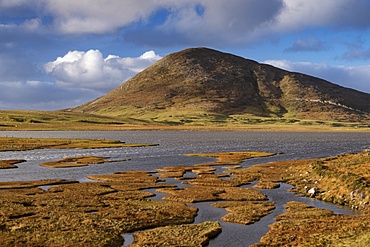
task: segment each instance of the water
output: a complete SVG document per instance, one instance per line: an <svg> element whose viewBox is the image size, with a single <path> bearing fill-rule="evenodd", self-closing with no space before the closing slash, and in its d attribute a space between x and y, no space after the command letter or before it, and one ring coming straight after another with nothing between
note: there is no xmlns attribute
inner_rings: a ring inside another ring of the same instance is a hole
<svg viewBox="0 0 370 247"><path fill-rule="evenodd" d="M0 136L15 137L29 137L110 139L120 140L129 143L156 143L160 146L147 147L70 150L60 150L52 149L10 152L0 152L0 159L27 159L26 163L16 164L20 168L0 170L0 181L11 181L45 179L68 179L88 182L87 175L98 174L104 174L129 170L140 170L153 171L157 168L180 165L192 165L209 161L211 158L183 156L184 154L193 153L227 151L253 151L282 152L283 154L263 158L246 160L242 165L246 167L256 164L282 160L326 157L344 153L359 152L370 147L370 132L356 133L295 133L285 132L281 133L265 132L202 131L32 131L28 132L2 131ZM247 226L222 222L218 219L226 213L224 209L216 209L210 206L210 203L196 203L200 210L195 222L201 222L207 220L219 220L224 230L217 238L211 241L209 246L239 246L247 246L257 242L268 230L268 225L274 222L273 218L284 211L283 205L288 201L292 200L301 201L317 207L329 209L337 213L351 213L347 211L341 211L333 205L306 198L298 197L286 191L289 186L283 184L280 189L263 191L269 198L277 203L276 208L272 214L264 217L257 223ZM78 155L87 155L106 156L112 159L131 159L130 161L92 165L85 167L58 169L52 169L39 166L42 162L57 160Z"/></svg>

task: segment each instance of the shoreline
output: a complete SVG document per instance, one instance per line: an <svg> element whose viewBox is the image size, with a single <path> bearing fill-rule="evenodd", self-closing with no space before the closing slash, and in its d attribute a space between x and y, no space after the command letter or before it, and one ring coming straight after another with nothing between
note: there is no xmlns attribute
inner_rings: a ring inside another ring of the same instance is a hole
<svg viewBox="0 0 370 247"><path fill-rule="evenodd" d="M160 131L164 130L169 131L232 131L255 132L370 132L370 127L351 127L345 126L339 127L316 125L305 126L303 125L260 125L238 126L173 126L151 125L89 125L85 126L77 125L63 126L63 127L55 125L31 125L11 126L0 126L0 131Z"/></svg>

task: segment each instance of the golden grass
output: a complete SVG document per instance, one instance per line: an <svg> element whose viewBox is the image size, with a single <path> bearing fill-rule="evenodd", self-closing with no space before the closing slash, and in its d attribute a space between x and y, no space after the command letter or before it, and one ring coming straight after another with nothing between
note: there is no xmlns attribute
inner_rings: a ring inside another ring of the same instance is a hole
<svg viewBox="0 0 370 247"><path fill-rule="evenodd" d="M40 163L42 164L39 165L51 168L59 168L80 167L87 166L90 164L98 164L114 162L121 162L126 161L131 159L115 160L109 160L108 157L90 156L79 156L75 157L71 157L56 161Z"/></svg>
<svg viewBox="0 0 370 247"><path fill-rule="evenodd" d="M183 182L181 183L186 184L201 186L205 186L222 187L234 187L240 185L238 184L233 182L233 181L222 179L224 175L208 174L203 174L200 174L196 177Z"/></svg>
<svg viewBox="0 0 370 247"><path fill-rule="evenodd" d="M370 169L370 156L368 150L360 153L340 155L333 157L303 160L275 162L266 164L256 165L249 168L234 170L229 170L232 175L232 180L241 183L249 181L253 178L258 180L263 184L269 183L274 184L281 182L285 182L295 186L295 191L307 196L314 197L318 199L348 206L354 209L370 209L370 188L369 183ZM315 193L310 192L315 191Z"/></svg>
<svg viewBox="0 0 370 247"><path fill-rule="evenodd" d="M169 196L163 197L163 200L173 201L177 201L189 203L209 201L222 201L220 200L229 201L258 201L267 200L267 197L262 193L256 190L247 188L231 187L207 186L193 186L183 189L163 188L156 190L159 192L169 194Z"/></svg>
<svg viewBox="0 0 370 247"><path fill-rule="evenodd" d="M152 194L151 193L138 190L121 190L118 182L95 182L91 183L85 183L63 184L52 187L47 191L37 188L15 189L6 189L3 185L0 194L1 199L0 206L0 223L1 229L0 240L3 246L121 246L123 241L121 233L151 228L166 225L191 223L196 215L197 209L193 207L189 207L182 203L155 201L144 199ZM7 188L21 188L26 186L37 186L49 184L43 181L33 181L31 182L21 182L16 186L16 182L7 184Z"/></svg>
<svg viewBox="0 0 370 247"><path fill-rule="evenodd" d="M331 211L315 208L299 202L289 202L286 206L286 213L275 218L278 221L270 226L270 230L265 236L261 238L260 243L253 245L253 247L282 246L366 246L370 239L366 239L370 230L370 222L367 215L350 216L346 215L334 215Z"/></svg>
<svg viewBox="0 0 370 247"><path fill-rule="evenodd" d="M223 152L207 153L203 153L185 154L188 156L212 157L217 159L217 161L213 162L209 162L200 164L198 165L207 166L214 166L233 165L237 165L244 161L244 160L252 158L265 157L275 155L278 153L258 152L246 151L244 152Z"/></svg>
<svg viewBox="0 0 370 247"><path fill-rule="evenodd" d="M79 149L102 148L130 147L156 146L159 144L128 144L115 140L100 140L78 139L50 138L24 138L4 137L0 137L0 151L15 151L24 150L43 149L47 148L62 149Z"/></svg>
<svg viewBox="0 0 370 247"><path fill-rule="evenodd" d="M129 246L131 247L150 246L199 246L199 247L207 245L210 239L217 236L221 231L221 225L217 222L204 222L199 224L184 225L168 226L162 227L140 232L134 234L135 242Z"/></svg>
<svg viewBox="0 0 370 247"><path fill-rule="evenodd" d="M97 115L66 111L24 111L20 110L0 111L0 130L227 130L250 131L315 131L370 131L370 123L366 122L362 123L350 122L337 122L310 120L304 120L292 118L260 117L249 114L229 116L206 111L182 110L165 111L149 109L145 110L132 107L116 107L111 111L107 110L96 113L100 115Z"/></svg>
<svg viewBox="0 0 370 247"><path fill-rule="evenodd" d="M277 222L270 226L270 230L257 246L367 246L370 229L369 210L369 152L365 151L357 154L349 154L317 159L284 161L258 165L238 170L238 164L247 158L273 154L254 152L228 152L205 154L217 158L217 161L195 166L167 167L157 170L165 177L177 176L182 180L186 171L195 171L195 178L187 178L186 182L190 187L179 189L146 171L129 171L87 176L97 182L82 183L64 180L50 180L7 182L0 182L0 241L5 246L121 246L123 241L121 233L150 229L154 230L135 235L135 245L143 246L150 242L152 246L162 246L168 243L173 245L200 246L219 233L218 222L191 225L197 213L197 208L188 206L184 203L206 201L219 201L212 206L224 208L229 212L222 220L242 224L249 224L270 213L274 206L274 202L268 202L266 196L259 190L237 187L257 179L261 188L273 188L281 182L293 184L297 192L308 195L308 189L314 186L317 192L314 197L350 206L362 210L364 214L351 216L335 215L330 211L313 208L301 203L288 202L286 214L276 217ZM157 188L157 191L169 194L161 201L152 201L147 198L154 194L141 189ZM213 169L209 166L227 164L229 176L213 174ZM54 185L46 191L37 187Z"/></svg>
<svg viewBox="0 0 370 247"><path fill-rule="evenodd" d="M0 182L0 189L15 189L28 188L32 188L42 186L48 186L53 185L64 184L77 183L77 181L68 180L60 179L53 179L55 180L50 179L48 180L42 180L24 181Z"/></svg>
<svg viewBox="0 0 370 247"><path fill-rule="evenodd" d="M6 169L17 168L17 166L15 164L26 162L26 160L20 159L18 160L0 160L0 169Z"/></svg>
<svg viewBox="0 0 370 247"><path fill-rule="evenodd" d="M260 220L264 216L270 214L275 207L275 202L257 202L244 201L240 202L227 202L215 203L211 205L218 208L225 208L229 213L221 218L223 221L228 222L242 224L252 224Z"/></svg>
<svg viewBox="0 0 370 247"><path fill-rule="evenodd" d="M275 182L267 181L260 181L252 187L255 187L253 188L264 189L275 189L280 187L280 184Z"/></svg>
<svg viewBox="0 0 370 247"><path fill-rule="evenodd" d="M192 171L194 168L194 166L167 166L169 167L159 168L155 170L157 171L159 176L163 178L167 178L171 177L176 178L180 178L186 173L184 172Z"/></svg>

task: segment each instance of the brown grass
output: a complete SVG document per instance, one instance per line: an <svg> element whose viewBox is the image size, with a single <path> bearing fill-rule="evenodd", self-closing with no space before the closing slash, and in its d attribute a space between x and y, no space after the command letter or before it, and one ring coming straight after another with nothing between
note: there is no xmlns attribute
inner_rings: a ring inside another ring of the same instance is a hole
<svg viewBox="0 0 370 247"><path fill-rule="evenodd" d="M217 201L222 200L229 201L256 201L267 200L267 197L262 193L256 190L246 188L232 187L206 186L195 186L187 188L181 189L165 188L159 189L156 191L164 193L171 195L163 197L163 200L176 201L191 203L197 202L210 201Z"/></svg>
<svg viewBox="0 0 370 247"><path fill-rule="evenodd" d="M20 159L18 160L0 160L0 169L7 169L18 168L15 164L26 162L26 160Z"/></svg>
<svg viewBox="0 0 370 247"><path fill-rule="evenodd" d="M47 162L42 163L39 165L51 168L61 168L78 167L87 166L90 164L99 164L113 162L121 162L126 161L131 159L115 160L109 160L108 157L88 156L79 156L75 157L66 158L57 161Z"/></svg>
<svg viewBox="0 0 370 247"><path fill-rule="evenodd" d="M199 246L199 247L207 245L210 239L216 237L221 231L221 225L217 222L205 222L198 224L184 225L168 226L162 227L140 232L134 234L135 242L130 246L134 247L145 246Z"/></svg>
<svg viewBox="0 0 370 247"><path fill-rule="evenodd" d="M42 186L46 186L62 184L77 183L77 181L66 180L62 179L63 180L56 179L54 180L41 180L25 181L5 182L0 182L0 189L15 189L28 188L32 188Z"/></svg>
<svg viewBox="0 0 370 247"><path fill-rule="evenodd" d="M246 201L248 202L242 201L244 202L229 202L215 203L211 205L218 208L225 208L229 213L221 218L223 221L241 224L252 224L258 221L263 217L271 213L274 208L275 210L275 202L254 202Z"/></svg>
<svg viewBox="0 0 370 247"><path fill-rule="evenodd" d="M217 159L217 161L213 162L209 162L200 164L198 165L207 166L212 166L233 165L237 165L244 161L244 160L252 158L265 157L269 156L276 155L276 153L260 152L256 152L247 151L243 152L227 152L205 153L201 153L187 154L187 156L195 156L208 157L212 157Z"/></svg>
<svg viewBox="0 0 370 247"><path fill-rule="evenodd" d="M287 209L285 214L276 217L277 222L269 226L270 230L261 240L259 244L252 245L253 247L282 246L344 246L343 244L353 243L346 246L366 246L370 239L364 239L370 230L370 222L367 215L359 216L334 215L331 211L314 208L298 202L290 202L286 205Z"/></svg>
<svg viewBox="0 0 370 247"><path fill-rule="evenodd" d="M198 208L188 206L183 202L218 201L214 206L225 208L229 213L222 220L244 224L249 224L270 213L274 206L274 202L267 202L267 197L262 193L254 189L236 187L254 180L259 180L259 186L265 188L274 187L281 182L289 183L295 186L297 192L307 195L307 188L314 186L317 192L313 197L351 206L362 210L364 214L351 216L335 215L330 211L313 208L301 203L292 202L287 204L286 214L276 217L277 222L270 226L270 231L257 246L367 246L369 242L370 223L369 218L369 180L368 167L370 159L369 151L356 154L349 154L319 159L285 161L258 165L247 168L229 167L229 176L212 174L209 164L196 166L168 167L157 170L167 176L183 174L178 179L183 179L186 171L197 171L195 177L185 180L191 186L180 190L148 172L142 171L131 171L88 176L98 182L82 183L64 180L50 180L7 182L0 182L0 241L5 246L121 246L123 241L121 236L122 232L131 232L139 230L154 229L149 232L143 232L136 240L135 244L152 242L152 247L169 243L200 246L209 238L218 234L219 228L216 223L207 223L195 225L185 225L193 222ZM212 164L237 164L252 154L226 152L211 154L219 159ZM154 194L141 190L148 188L160 188L156 190L168 194L162 201L152 201L147 198ZM37 187L54 185L46 191ZM198 236L196 242L191 242L191 235ZM169 236L180 236L170 240ZM169 226L162 230L161 226Z"/></svg>
<svg viewBox="0 0 370 247"><path fill-rule="evenodd" d="M348 206L354 209L358 209L365 210L370 209L370 185L369 181L370 173L370 153L367 151L355 154L346 154L333 157L315 159L275 162L267 164L256 165L249 168L234 170L229 170L233 175L231 179L241 183L246 181L250 181L250 178L258 179L261 183L270 183L285 182L295 186L295 191L304 195L314 197L318 199ZM314 189L314 194L309 193L310 189Z"/></svg>
<svg viewBox="0 0 370 247"><path fill-rule="evenodd" d="M0 221L1 231L0 240L3 246L121 246L123 241L121 233L168 225L190 223L194 220L197 210L193 207L189 207L182 203L152 201L145 199L150 193L137 190L120 190L119 185L115 181L115 186L107 182L96 182L92 183L80 183L59 185L52 187L47 191L38 188L16 189L6 189L0 190L1 203L0 212ZM7 186L21 188L25 184L29 186L45 185L45 181L33 181L32 183L20 182L20 186L15 186L14 183Z"/></svg>
<svg viewBox="0 0 370 247"><path fill-rule="evenodd" d="M47 148L62 149L76 149L99 148L129 147L151 146L155 146L159 144L128 144L115 140L100 140L78 139L49 138L24 138L4 137L0 137L0 151L13 151L24 150L43 149Z"/></svg>

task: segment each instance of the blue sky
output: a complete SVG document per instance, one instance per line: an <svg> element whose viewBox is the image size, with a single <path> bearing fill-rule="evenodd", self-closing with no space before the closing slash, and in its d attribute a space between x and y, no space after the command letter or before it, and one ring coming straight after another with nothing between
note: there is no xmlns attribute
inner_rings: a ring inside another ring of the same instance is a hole
<svg viewBox="0 0 370 247"><path fill-rule="evenodd" d="M166 55L186 48L203 46L230 53L292 71L305 73L328 80L339 85L370 93L370 0L181 0L50 0L0 0L0 109L27 109L50 110L74 107L103 95Z"/></svg>

